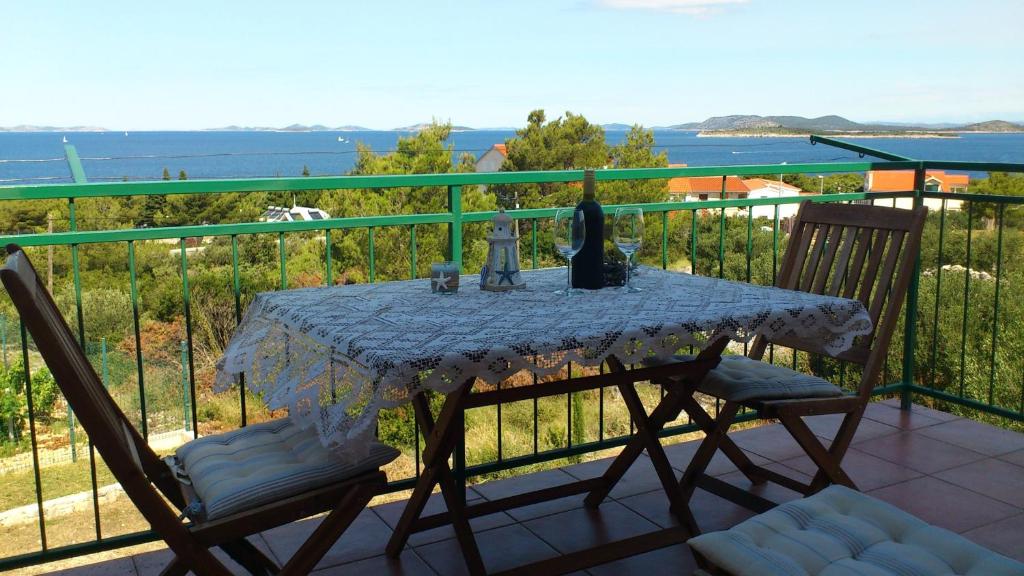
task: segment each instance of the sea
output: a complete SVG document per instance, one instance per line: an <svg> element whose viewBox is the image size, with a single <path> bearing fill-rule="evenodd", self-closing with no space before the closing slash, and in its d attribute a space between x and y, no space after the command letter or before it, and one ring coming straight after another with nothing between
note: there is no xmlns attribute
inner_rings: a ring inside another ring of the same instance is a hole
<svg viewBox="0 0 1024 576"><path fill-rule="evenodd" d="M191 179L210 179L301 176L305 167L313 175L343 175L355 166L357 142L380 154L394 150L398 139L411 133L398 131L300 132L242 131L108 132L56 132L0 133L0 186L70 182L72 177L64 157L64 141L75 146L89 181L149 180L160 179L165 168L176 179L182 170ZM655 150L666 152L670 163L704 166L858 161L858 154L823 145L811 145L807 137L700 137L693 131L655 130ZM851 142L917 159L1024 163L1024 134L963 134L956 138L857 138ZM509 130L454 131L448 140L457 155L466 152L478 157L495 145L516 135ZM606 140L613 145L624 140L625 131L606 131Z"/></svg>

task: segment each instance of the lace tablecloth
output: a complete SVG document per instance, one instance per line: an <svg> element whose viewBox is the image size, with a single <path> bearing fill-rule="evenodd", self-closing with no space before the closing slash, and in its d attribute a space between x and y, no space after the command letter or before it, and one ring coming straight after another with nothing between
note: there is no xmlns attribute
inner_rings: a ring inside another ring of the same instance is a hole
<svg viewBox="0 0 1024 576"><path fill-rule="evenodd" d="M611 353L627 364L651 355L667 355L691 345L699 348L721 336L744 342L758 334L798 338L831 355L850 348L855 337L871 332L871 321L861 302L646 268L633 280L644 291L630 294L614 287L567 298L553 293L565 284L565 268L524 272L528 289L505 292L479 291L477 277L463 276L458 295L431 294L429 279L383 283L300 289L258 294L218 363L217 385L227 387L244 372L246 386L259 393L271 409L287 408L295 422L316 427L324 443L344 455L359 456L373 437L378 411L405 403L423 388L448 393L473 376L494 384L524 369L543 375L557 372L569 362L595 366Z"/></svg>

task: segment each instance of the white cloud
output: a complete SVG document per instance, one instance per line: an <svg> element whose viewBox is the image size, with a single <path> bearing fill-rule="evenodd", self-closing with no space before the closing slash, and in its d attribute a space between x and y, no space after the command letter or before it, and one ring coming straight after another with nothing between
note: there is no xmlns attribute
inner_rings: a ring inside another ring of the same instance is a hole
<svg viewBox="0 0 1024 576"><path fill-rule="evenodd" d="M695 15L705 15L715 11L726 5L747 3L749 0L597 0L598 5L615 9L636 9Z"/></svg>

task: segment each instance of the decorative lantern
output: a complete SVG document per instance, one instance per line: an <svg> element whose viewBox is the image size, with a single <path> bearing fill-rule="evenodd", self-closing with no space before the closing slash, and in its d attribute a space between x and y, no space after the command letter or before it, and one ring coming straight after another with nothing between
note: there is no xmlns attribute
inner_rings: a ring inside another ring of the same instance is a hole
<svg viewBox="0 0 1024 576"><path fill-rule="evenodd" d="M481 272L481 289L492 291L502 291L526 288L520 272L519 259L518 238L514 233L513 219L502 210L493 219L494 227L491 235L487 238L489 249L486 262Z"/></svg>

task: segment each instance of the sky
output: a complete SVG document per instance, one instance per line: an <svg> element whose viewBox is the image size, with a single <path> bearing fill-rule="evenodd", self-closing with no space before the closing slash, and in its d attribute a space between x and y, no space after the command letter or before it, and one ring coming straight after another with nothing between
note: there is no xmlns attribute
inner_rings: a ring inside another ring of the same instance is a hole
<svg viewBox="0 0 1024 576"><path fill-rule="evenodd" d="M593 122L663 126L730 114L818 116L835 113L857 121L969 122L993 119L1024 121L1024 44L1021 40L1024 0L516 0L503 2L462 0L180 1L157 3L115 0L92 2L53 1L0 3L0 125L98 126L116 130L186 130L226 126L355 125L384 130L437 119L475 128L524 126L530 110L544 109L550 119L571 110Z"/></svg>

